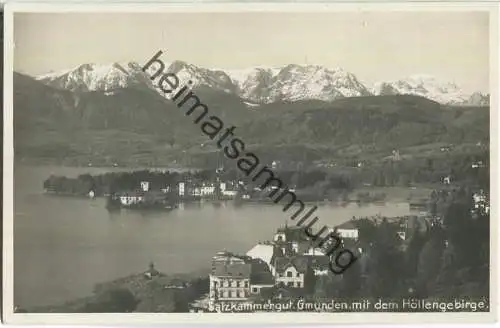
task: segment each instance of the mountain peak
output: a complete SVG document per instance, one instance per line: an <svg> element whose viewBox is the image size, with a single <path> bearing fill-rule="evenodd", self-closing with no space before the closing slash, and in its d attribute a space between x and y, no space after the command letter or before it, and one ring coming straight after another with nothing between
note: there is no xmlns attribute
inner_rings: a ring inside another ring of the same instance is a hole
<svg viewBox="0 0 500 328"><path fill-rule="evenodd" d="M80 65L75 68L56 73L50 73L36 77L36 79L44 83L57 88L83 92L94 91L107 91L119 88L123 88L143 83L145 82L144 74L141 69L138 63L134 62L116 62L105 65L100 65L93 63L88 63Z"/></svg>
<svg viewBox="0 0 500 328"><path fill-rule="evenodd" d="M429 74L415 74L399 80L387 81L375 83L371 91L375 95L385 95L404 94L415 95L425 97L443 104L463 104L467 102L470 96L462 90L453 82L446 82Z"/></svg>
<svg viewBox="0 0 500 328"><path fill-rule="evenodd" d="M313 99L327 101L331 101L338 98L374 95L386 95L405 94L421 96L445 104L484 104L489 97L482 94L467 95L454 82L445 82L429 74L415 74L403 79L375 83L371 91L352 73L340 67L328 68L320 65L306 64L290 64L278 67L262 65L244 69L210 69L199 67L181 60L176 60L171 63L165 63L166 70L176 74L183 84L191 79L193 88L202 86L232 94L255 103L270 103L280 101L292 101ZM105 91L133 86L143 86L155 89L148 75L137 62L117 62L107 65L100 65L92 63L83 64L71 69L56 73L52 72L38 77L36 79L56 88L82 92L91 91Z"/></svg>

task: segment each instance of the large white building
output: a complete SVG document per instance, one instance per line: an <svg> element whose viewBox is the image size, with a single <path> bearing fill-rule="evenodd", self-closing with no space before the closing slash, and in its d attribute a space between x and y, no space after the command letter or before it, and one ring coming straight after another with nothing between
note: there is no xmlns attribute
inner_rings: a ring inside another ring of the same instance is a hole
<svg viewBox="0 0 500 328"><path fill-rule="evenodd" d="M223 302L246 301L250 295L250 284L251 264L247 263L245 260L230 253L224 252L218 252L212 259L212 270L209 276L210 284L209 297L209 301L212 305L216 302Z"/></svg>

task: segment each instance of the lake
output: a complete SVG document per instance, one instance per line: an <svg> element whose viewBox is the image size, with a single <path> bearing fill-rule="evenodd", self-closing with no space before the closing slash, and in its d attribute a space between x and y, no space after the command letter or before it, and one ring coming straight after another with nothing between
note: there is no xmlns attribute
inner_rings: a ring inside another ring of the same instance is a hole
<svg viewBox="0 0 500 328"><path fill-rule="evenodd" d="M105 208L105 200L51 196L43 193L42 183L51 174L64 175L73 177L84 173L97 174L116 169L15 166L14 221L14 304L23 307L60 303L78 297L90 295L95 284L146 270L150 261L154 262L158 270L167 273L187 273L207 268L214 253L223 249L244 254L258 242L270 239L277 228L284 224L290 213L283 213L280 206L265 206L251 205L236 208L230 205L216 208L209 204L199 207L189 206L166 213L153 212L147 214L125 210L111 214ZM387 216L409 215L408 203L388 203L384 205L359 206L354 204L345 207L323 206L315 213L319 216L318 226L339 224L354 216L367 216L379 214Z"/></svg>

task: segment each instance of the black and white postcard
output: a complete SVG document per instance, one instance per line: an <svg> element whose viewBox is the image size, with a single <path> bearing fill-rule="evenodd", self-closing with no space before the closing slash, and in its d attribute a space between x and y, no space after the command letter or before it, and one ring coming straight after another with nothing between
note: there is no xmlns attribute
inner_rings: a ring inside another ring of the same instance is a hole
<svg viewBox="0 0 500 328"><path fill-rule="evenodd" d="M8 323L276 323L489 322L496 316L496 224L494 171L498 139L489 136L498 124L498 4L298 4L197 4L165 5L53 5L13 4L5 6L4 117L4 312Z"/></svg>

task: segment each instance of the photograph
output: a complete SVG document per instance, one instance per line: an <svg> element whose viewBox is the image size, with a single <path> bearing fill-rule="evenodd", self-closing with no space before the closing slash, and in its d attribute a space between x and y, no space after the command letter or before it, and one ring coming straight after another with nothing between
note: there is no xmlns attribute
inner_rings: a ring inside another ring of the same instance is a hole
<svg viewBox="0 0 500 328"><path fill-rule="evenodd" d="M497 223L490 220L490 196L497 186L489 180L498 141L489 134L498 128L498 65L492 57L498 50L498 4L468 5L369 5L241 4L213 5L200 3L179 5L63 5L7 4L4 19L4 114L3 311L8 323L163 323L174 322L207 323L238 322L289 323L438 322L489 322L495 320Z"/></svg>

